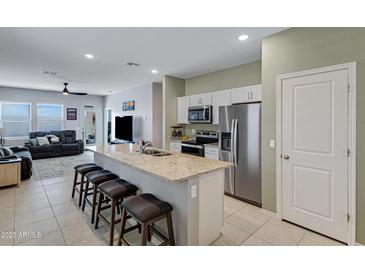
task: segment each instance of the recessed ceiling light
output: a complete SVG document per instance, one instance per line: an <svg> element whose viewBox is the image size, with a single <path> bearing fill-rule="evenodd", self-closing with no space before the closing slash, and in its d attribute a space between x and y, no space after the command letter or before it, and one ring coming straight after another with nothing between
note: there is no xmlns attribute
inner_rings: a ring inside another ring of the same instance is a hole
<svg viewBox="0 0 365 274"><path fill-rule="evenodd" d="M91 54L85 54L84 56L88 59L92 59L95 57Z"/></svg>
<svg viewBox="0 0 365 274"><path fill-rule="evenodd" d="M157 74L159 72L155 69L154 69L150 71L154 74Z"/></svg>
<svg viewBox="0 0 365 274"><path fill-rule="evenodd" d="M241 41L244 41L248 39L248 35L244 34L242 35L241 35L237 38Z"/></svg>

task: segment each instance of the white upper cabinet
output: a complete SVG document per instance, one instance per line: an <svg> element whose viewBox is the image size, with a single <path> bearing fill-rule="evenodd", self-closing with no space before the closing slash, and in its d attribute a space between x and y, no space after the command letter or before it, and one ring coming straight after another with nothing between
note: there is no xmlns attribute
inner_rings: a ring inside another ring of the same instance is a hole
<svg viewBox="0 0 365 274"><path fill-rule="evenodd" d="M212 105L212 97L211 93L203 93L205 94L200 94L189 96L190 100L190 104L191 108L193 106L208 105Z"/></svg>
<svg viewBox="0 0 365 274"><path fill-rule="evenodd" d="M261 85L256 85L252 86L242 87L231 89L231 103L234 104L240 103L251 102L261 101L261 95L262 91Z"/></svg>
<svg viewBox="0 0 365 274"><path fill-rule="evenodd" d="M249 87L241 87L237 88L231 89L231 103L233 104L247 102L249 101L250 89Z"/></svg>
<svg viewBox="0 0 365 274"><path fill-rule="evenodd" d="M222 106L231 105L231 97L230 90L225 90L221 91L217 91L212 93L212 97L213 117L213 124L219 125L219 106Z"/></svg>
<svg viewBox="0 0 365 274"><path fill-rule="evenodd" d="M256 86L251 86L251 100L256 102L257 101L261 101L262 99L262 85L254 85Z"/></svg>
<svg viewBox="0 0 365 274"><path fill-rule="evenodd" d="M189 100L189 96L186 96L182 97L178 97L178 123L181 124L188 124L188 116Z"/></svg>

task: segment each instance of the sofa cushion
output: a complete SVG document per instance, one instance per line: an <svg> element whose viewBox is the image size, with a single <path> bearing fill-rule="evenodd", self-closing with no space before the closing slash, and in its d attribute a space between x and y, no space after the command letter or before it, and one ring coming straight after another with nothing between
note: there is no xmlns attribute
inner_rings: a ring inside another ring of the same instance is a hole
<svg viewBox="0 0 365 274"><path fill-rule="evenodd" d="M78 143L75 143L71 144L62 144L63 150L79 150L79 146Z"/></svg>
<svg viewBox="0 0 365 274"><path fill-rule="evenodd" d="M48 145L37 146L31 147L31 152L34 153L38 153L49 152L53 151L53 145L48 144Z"/></svg>
<svg viewBox="0 0 365 274"><path fill-rule="evenodd" d="M43 137L49 133L47 132L43 132L39 131L37 132L30 132L30 139L35 139L37 137Z"/></svg>
<svg viewBox="0 0 365 274"><path fill-rule="evenodd" d="M60 132L60 142L64 144L71 144L76 142L76 132L73 130L65 130Z"/></svg>

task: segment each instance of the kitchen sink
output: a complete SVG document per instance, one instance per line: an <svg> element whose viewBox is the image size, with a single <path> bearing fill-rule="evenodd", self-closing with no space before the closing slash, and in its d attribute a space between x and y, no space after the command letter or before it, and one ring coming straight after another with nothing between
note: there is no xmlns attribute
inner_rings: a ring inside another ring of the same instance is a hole
<svg viewBox="0 0 365 274"><path fill-rule="evenodd" d="M157 157L168 156L173 154L167 152L155 149L147 149L142 153L149 155L151 155Z"/></svg>

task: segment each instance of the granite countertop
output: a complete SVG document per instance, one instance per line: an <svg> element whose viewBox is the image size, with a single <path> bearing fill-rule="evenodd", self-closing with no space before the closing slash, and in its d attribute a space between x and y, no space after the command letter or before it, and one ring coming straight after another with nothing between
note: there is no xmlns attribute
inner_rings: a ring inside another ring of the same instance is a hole
<svg viewBox="0 0 365 274"><path fill-rule="evenodd" d="M119 144L117 145L100 145L88 149L90 150L116 160L131 167L139 170L159 177L171 183L185 181L193 177L221 169L229 168L232 164L227 162L214 160L182 153L172 153L172 155L159 157L145 154L140 155L138 151L139 150L139 146L131 144Z"/></svg>
<svg viewBox="0 0 365 274"><path fill-rule="evenodd" d="M205 147L209 147L216 148L218 149L219 145L218 143L207 143L209 144L204 144Z"/></svg>

